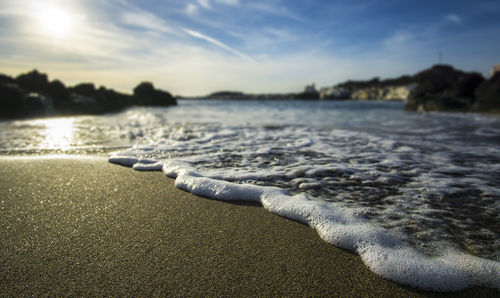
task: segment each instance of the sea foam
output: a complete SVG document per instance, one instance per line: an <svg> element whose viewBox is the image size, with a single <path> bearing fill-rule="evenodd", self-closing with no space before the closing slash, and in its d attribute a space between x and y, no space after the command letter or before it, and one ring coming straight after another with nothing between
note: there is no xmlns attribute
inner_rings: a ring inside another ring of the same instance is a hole
<svg viewBox="0 0 500 298"><path fill-rule="evenodd" d="M168 176L174 178L176 187L199 196L220 200L237 200L258 202L266 209L277 215L304 223L315 229L321 238L332 245L353 251L359 254L365 264L376 274L393 281L422 289L438 291L457 291L472 286L485 286L500 289L500 262L476 257L450 247L444 248L440 254L428 255L408 245L406 236L393 230L388 230L358 215L351 209L343 207L339 204L317 200L303 193L293 195L278 187L261 186L249 184L239 184L204 176L189 162L178 160L162 161L115 155L109 158L109 162L131 167L137 170L161 170Z"/></svg>

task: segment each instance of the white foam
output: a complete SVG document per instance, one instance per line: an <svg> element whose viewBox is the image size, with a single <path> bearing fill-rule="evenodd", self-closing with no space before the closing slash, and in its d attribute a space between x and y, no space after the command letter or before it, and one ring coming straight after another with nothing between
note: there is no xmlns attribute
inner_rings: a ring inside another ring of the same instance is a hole
<svg viewBox="0 0 500 298"><path fill-rule="evenodd" d="M385 229L354 214L353 210L339 207L340 205L314 199L304 194L292 195L277 187L265 187L248 184L237 184L202 176L190 163L177 160L162 163L162 170L167 176L175 178L176 187L200 196L221 200L236 200L257 202L272 213L307 224L316 230L322 239L331 244L357 252L368 267L377 274L393 281L419 288L438 291L458 291L474 285L493 287L500 290L500 262L484 259L449 249L439 256L430 256L418 251L406 244L405 236L394 231ZM159 163L153 160L118 156L113 156L108 160L111 162L140 169L159 170Z"/></svg>

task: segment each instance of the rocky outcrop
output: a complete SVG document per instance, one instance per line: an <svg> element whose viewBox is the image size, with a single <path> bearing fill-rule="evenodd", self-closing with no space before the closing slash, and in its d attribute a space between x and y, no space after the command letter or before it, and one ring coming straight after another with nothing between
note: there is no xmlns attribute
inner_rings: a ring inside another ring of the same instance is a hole
<svg viewBox="0 0 500 298"><path fill-rule="evenodd" d="M418 85L411 92L407 103L404 109L414 111L469 111L475 100L475 91L480 84L485 80L479 73L467 73L457 70L450 66L446 65L437 65L414 76Z"/></svg>
<svg viewBox="0 0 500 298"><path fill-rule="evenodd" d="M53 108L57 110L62 110L69 104L71 100L71 96L70 93L66 87L61 81L57 80L53 80L48 84L47 93L52 97L53 103Z"/></svg>
<svg viewBox="0 0 500 298"><path fill-rule="evenodd" d="M476 100L472 106L470 111L479 112L500 113L500 72L496 72L489 80L482 83L477 89L475 93Z"/></svg>
<svg viewBox="0 0 500 298"><path fill-rule="evenodd" d="M125 94L103 87L96 88L93 83L84 83L68 88L61 82L57 80L49 81L47 75L34 70L28 73L20 75L15 79L5 75L0 75L0 119L10 119L14 118L59 115L92 114L99 114L115 112L133 105L146 106L167 106L176 104L176 100L168 92L156 89L151 83L141 83L134 90L134 95Z"/></svg>
<svg viewBox="0 0 500 298"><path fill-rule="evenodd" d="M152 83L148 82L143 82L134 88L133 93L133 100L132 104L142 106L166 106L175 105L176 101L169 92L164 91L155 89Z"/></svg>
<svg viewBox="0 0 500 298"><path fill-rule="evenodd" d="M2 85L7 84L14 83L14 79L6 75L0 74L0 85Z"/></svg>
<svg viewBox="0 0 500 298"><path fill-rule="evenodd" d="M3 119L17 118L23 116L24 106L24 98L23 93L17 85L9 84L0 85L0 118Z"/></svg>
<svg viewBox="0 0 500 298"><path fill-rule="evenodd" d="M22 88L31 92L36 92L43 93L47 92L48 86L49 85L48 76L45 74L39 73L36 69L28 73L19 75L15 80L15 83Z"/></svg>
<svg viewBox="0 0 500 298"><path fill-rule="evenodd" d="M320 94L322 99L382 100L407 100L405 109L411 111L456 111L465 112L469 111L486 112L499 112L499 89L500 79L496 73L488 82L480 74L473 72L464 72L447 65L436 65L413 76L402 76L398 78L381 80L375 78L365 81L348 81L329 88L322 88Z"/></svg>

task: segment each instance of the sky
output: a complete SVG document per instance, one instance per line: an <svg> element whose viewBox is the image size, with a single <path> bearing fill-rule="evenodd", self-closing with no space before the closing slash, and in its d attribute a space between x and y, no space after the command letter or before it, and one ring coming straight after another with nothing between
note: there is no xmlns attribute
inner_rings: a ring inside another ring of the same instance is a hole
<svg viewBox="0 0 500 298"><path fill-rule="evenodd" d="M416 73L441 61L463 70L479 72L487 76L493 65L500 63L500 1L422 0L416 1L394 0L367 0L361 1L333 0L186 0L0 0L0 72L15 76L35 68L49 74L50 79L59 79L69 85L81 82L91 82L129 93L140 81L151 81L158 87L179 95L201 95L220 90L232 90L252 93L295 92L302 90L306 84L315 83L317 87L330 86L349 79L387 78Z"/></svg>

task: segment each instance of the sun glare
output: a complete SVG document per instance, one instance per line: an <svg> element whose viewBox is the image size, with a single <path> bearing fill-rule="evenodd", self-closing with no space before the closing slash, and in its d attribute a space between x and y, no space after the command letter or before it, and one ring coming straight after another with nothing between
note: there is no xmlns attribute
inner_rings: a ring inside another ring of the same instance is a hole
<svg viewBox="0 0 500 298"><path fill-rule="evenodd" d="M46 148L53 149L59 149L64 151L70 148L73 142L74 136L74 124L73 126L74 119L70 118L61 118L57 119L52 119L42 120L46 127L44 132L45 138L42 146Z"/></svg>
<svg viewBox="0 0 500 298"><path fill-rule="evenodd" d="M40 11L37 17L40 27L41 33L48 36L55 38L63 38L68 36L71 30L72 25L72 18L71 14L68 10L55 6L45 6L41 7Z"/></svg>

